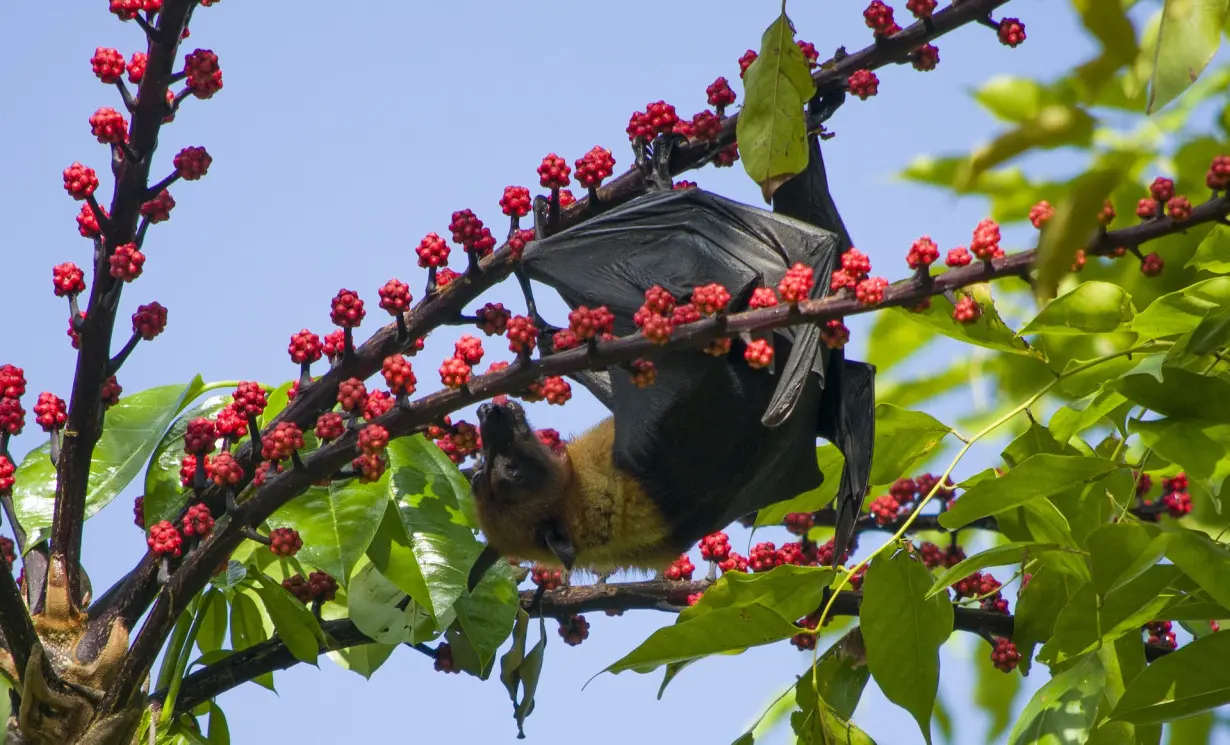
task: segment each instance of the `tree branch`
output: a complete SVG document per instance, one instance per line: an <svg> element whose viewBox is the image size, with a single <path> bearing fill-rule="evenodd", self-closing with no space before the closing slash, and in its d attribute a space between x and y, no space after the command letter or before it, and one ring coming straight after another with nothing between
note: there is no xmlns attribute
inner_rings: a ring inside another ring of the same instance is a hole
<svg viewBox="0 0 1230 745"><path fill-rule="evenodd" d="M51 543L54 553L62 556L73 603L80 604L78 575L87 486L93 451L101 434L103 421L102 386L109 375L108 366L114 324L122 283L110 276L105 250L96 258L86 318L80 331L80 348L58 466ZM150 35L146 71L138 90L129 145L140 160L125 159L119 167L109 216L106 220L105 245L111 248L134 240L140 208L144 201L152 155L166 110L165 93L185 21L196 0L165 0L158 17L160 33Z"/></svg>
<svg viewBox="0 0 1230 745"><path fill-rule="evenodd" d="M12 655L18 675L23 675L33 646L39 641L28 610L21 596L21 591L11 573L11 567L7 566L0 573L0 632L3 636L3 646Z"/></svg>

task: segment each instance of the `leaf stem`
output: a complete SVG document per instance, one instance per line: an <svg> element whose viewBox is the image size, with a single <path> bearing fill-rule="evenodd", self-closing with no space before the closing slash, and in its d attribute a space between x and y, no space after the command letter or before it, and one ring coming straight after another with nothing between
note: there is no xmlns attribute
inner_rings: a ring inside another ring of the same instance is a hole
<svg viewBox="0 0 1230 745"><path fill-rule="evenodd" d="M191 604L185 616L192 618L190 627L187 631L170 680L168 691L160 716L160 723L164 725L168 724L174 715L176 701L188 664L191 649L194 644L200 628L218 591L210 591Z"/></svg>

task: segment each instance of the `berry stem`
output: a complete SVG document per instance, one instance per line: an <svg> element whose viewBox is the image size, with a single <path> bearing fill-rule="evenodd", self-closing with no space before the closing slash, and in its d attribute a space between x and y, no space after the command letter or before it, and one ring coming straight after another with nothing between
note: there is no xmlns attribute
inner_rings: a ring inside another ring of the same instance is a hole
<svg viewBox="0 0 1230 745"><path fill-rule="evenodd" d="M109 377L118 373L120 369L135 349L142 337L137 333L133 333L118 354L110 360L107 366L107 376ZM73 316L76 317L75 311Z"/></svg>
<svg viewBox="0 0 1230 745"><path fill-rule="evenodd" d="M251 440L251 458L250 471L254 471L257 466L261 463L262 458L261 454L263 447L260 427L255 412L248 412L247 416L248 428Z"/></svg>
<svg viewBox="0 0 1230 745"><path fill-rule="evenodd" d="M271 538L260 533L250 526L243 526L242 531L243 535L247 538L263 545L268 546L272 545L272 541Z"/></svg>
<svg viewBox="0 0 1230 745"><path fill-rule="evenodd" d="M159 30L153 27L148 20L139 14L135 14L132 19L144 32L151 42L160 40L162 35Z"/></svg>
<svg viewBox="0 0 1230 745"><path fill-rule="evenodd" d="M147 189L147 200L154 199L164 190L179 180L180 174L178 170L165 177L154 186Z"/></svg>
<svg viewBox="0 0 1230 745"><path fill-rule="evenodd" d="M128 88L122 79L117 79L115 84L121 95L122 100L126 110L130 114L134 112L136 108L136 101Z"/></svg>
<svg viewBox="0 0 1230 745"><path fill-rule="evenodd" d="M99 226L101 235L106 235L109 231L109 221L104 215L94 194L90 194L86 196L86 201L92 211Z"/></svg>
<svg viewBox="0 0 1230 745"><path fill-rule="evenodd" d="M49 457L50 461L53 466L57 465L60 455L60 442L59 429L57 428L50 431L49 444Z"/></svg>
<svg viewBox="0 0 1230 745"><path fill-rule="evenodd" d="M174 73L168 78L168 84L174 84L182 81L187 78L187 70L185 69Z"/></svg>

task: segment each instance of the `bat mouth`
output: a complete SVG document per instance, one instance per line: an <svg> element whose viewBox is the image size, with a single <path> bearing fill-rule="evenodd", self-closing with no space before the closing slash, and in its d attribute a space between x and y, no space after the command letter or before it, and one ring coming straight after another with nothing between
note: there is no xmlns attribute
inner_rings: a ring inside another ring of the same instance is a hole
<svg viewBox="0 0 1230 745"><path fill-rule="evenodd" d="M499 453L508 453L517 441L522 441L527 437L534 437L525 416L524 409L514 402L509 401L502 404L485 403L479 406L477 410L483 452L487 457Z"/></svg>

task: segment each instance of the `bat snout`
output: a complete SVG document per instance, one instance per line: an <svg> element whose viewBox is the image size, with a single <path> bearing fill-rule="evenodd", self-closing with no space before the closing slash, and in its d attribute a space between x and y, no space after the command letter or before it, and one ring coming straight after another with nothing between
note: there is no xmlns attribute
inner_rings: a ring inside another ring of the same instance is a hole
<svg viewBox="0 0 1230 745"><path fill-rule="evenodd" d="M524 416L524 411L521 406L510 401L503 404L484 403L478 407L479 428L484 452L488 454L507 450L518 437L524 435L529 429Z"/></svg>

